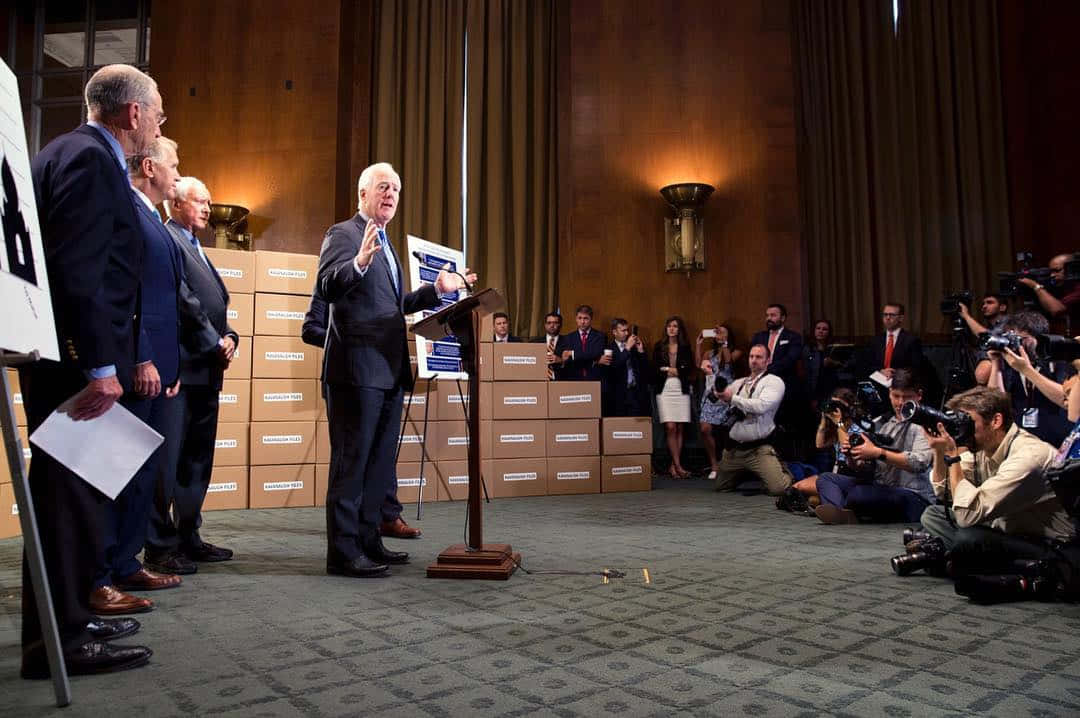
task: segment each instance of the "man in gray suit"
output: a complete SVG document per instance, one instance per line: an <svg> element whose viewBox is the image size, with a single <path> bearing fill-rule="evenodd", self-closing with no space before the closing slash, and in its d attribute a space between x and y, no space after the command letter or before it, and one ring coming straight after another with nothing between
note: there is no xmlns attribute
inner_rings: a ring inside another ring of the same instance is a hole
<svg viewBox="0 0 1080 718"><path fill-rule="evenodd" d="M146 541L144 562L156 570L178 574L196 573L198 562L217 562L232 559L232 551L203 541L200 535L201 509L210 481L216 437L219 395L224 373L236 350L239 337L227 324L228 293L216 269L203 251L195 233L206 228L210 213L210 195L204 184L194 177L183 177L177 184L176 199L164 203L169 217L166 227L181 250L185 276L181 286L180 319L181 325L180 396L171 403L183 416L168 424L178 428L177 440L167 442Z"/></svg>
<svg viewBox="0 0 1080 718"><path fill-rule="evenodd" d="M403 272L384 230L396 213L401 187L400 178L388 163L378 163L365 169L358 180L359 212L353 217L328 229L319 258L318 288L330 306L330 319L325 348L324 379L326 383L331 453L326 503L328 544L327 573L361 578L385 572L390 564L406 563L409 554L385 549L379 534L382 500L396 480L395 452L404 390L413 390L413 377L409 362L404 314L439 306L440 296L463 288L463 279L443 270L432 283L405 294Z"/></svg>

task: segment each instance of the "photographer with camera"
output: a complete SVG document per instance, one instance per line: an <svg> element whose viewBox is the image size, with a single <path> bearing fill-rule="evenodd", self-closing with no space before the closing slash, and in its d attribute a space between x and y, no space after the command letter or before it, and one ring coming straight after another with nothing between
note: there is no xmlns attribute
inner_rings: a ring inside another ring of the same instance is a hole
<svg viewBox="0 0 1080 718"><path fill-rule="evenodd" d="M648 391L648 382L651 371L643 342L638 335L638 326L632 326L623 318L614 318L611 323L611 339L608 343L604 355L597 362L602 368L602 416L651 416L651 401Z"/></svg>
<svg viewBox="0 0 1080 718"><path fill-rule="evenodd" d="M719 395L719 400L731 404L729 420L732 421L715 485L717 491L734 490L737 475L745 470L761 479L770 495L779 495L792 485L792 476L780 460L770 441L776 427L774 419L785 394L784 381L768 372L769 348L761 343L752 345L748 357L750 375L734 381Z"/></svg>
<svg viewBox="0 0 1080 718"><path fill-rule="evenodd" d="M893 414L875 420L873 432L859 432L851 434L847 446L842 447L858 464L870 467L872 479L867 481L843 473L823 473L817 479L817 490L821 503L814 512L822 522L828 524L853 524L861 521L882 523L918 520L924 509L935 500L928 476L933 455L922 431L903 417L901 411L905 403L922 401L922 389L909 369L897 369L888 393Z"/></svg>
<svg viewBox="0 0 1080 718"><path fill-rule="evenodd" d="M987 332L995 334L1000 333L1009 313L1008 298L1005 294L992 292L983 297L980 308L983 320L982 324L971 315L969 306L961 301L957 301L957 313L966 325L971 334L977 338ZM979 350L975 355L974 377L977 384L984 386L988 384L991 368L991 362L986 350Z"/></svg>
<svg viewBox="0 0 1080 718"><path fill-rule="evenodd" d="M1060 254L1051 259L1048 265L1050 286L1046 286L1035 278L1024 276L1016 277L1016 284L1025 286L1032 294L1043 312L1050 318L1066 318L1068 332L1080 327L1080 283L1066 280L1066 265L1079 257L1075 254Z"/></svg>
<svg viewBox="0 0 1080 718"><path fill-rule="evenodd" d="M1042 315L1031 311L1022 311L1011 315L1002 326L1003 333L998 335L985 335L980 338L980 344L987 351L991 364L991 369L988 386L1004 391L1011 396L1014 415L1021 426L1053 446L1061 444L1071 427L1064 407L1064 396L1061 386L1067 375L1069 368L1067 363L1047 361L1037 357L1037 336L1045 334L1048 329L1048 321Z"/></svg>

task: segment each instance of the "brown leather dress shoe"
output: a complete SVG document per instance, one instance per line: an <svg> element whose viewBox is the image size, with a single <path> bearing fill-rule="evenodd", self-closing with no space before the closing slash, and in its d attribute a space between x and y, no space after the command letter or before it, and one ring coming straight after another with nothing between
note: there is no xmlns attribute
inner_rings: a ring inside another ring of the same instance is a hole
<svg viewBox="0 0 1080 718"><path fill-rule="evenodd" d="M181 576L155 572L144 567L133 574L115 581L115 587L125 591L143 591L158 590L178 587L182 582Z"/></svg>
<svg viewBox="0 0 1080 718"><path fill-rule="evenodd" d="M422 533L421 529L411 527L399 516L394 520L381 523L380 528L380 533L382 536L403 539L412 539L420 537Z"/></svg>
<svg viewBox="0 0 1080 718"><path fill-rule="evenodd" d="M153 602L147 599L140 598L123 592L110 585L106 585L93 590L90 596L89 606L92 613L99 615L121 615L148 612L153 609Z"/></svg>

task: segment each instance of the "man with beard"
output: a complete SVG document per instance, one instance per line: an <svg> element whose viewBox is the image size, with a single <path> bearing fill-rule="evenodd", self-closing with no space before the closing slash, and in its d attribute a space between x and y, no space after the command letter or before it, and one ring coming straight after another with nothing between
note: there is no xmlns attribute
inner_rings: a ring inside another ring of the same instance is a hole
<svg viewBox="0 0 1080 718"><path fill-rule="evenodd" d="M804 384L798 375L798 365L803 353L803 338L799 333L785 327L788 312L783 304L776 303L768 305L765 315L766 330L757 332L751 339L751 345L759 344L765 346L769 353L768 372L783 381L785 388L782 402L776 416L776 424L794 433L791 439L805 431L809 414L808 404L804 391Z"/></svg>

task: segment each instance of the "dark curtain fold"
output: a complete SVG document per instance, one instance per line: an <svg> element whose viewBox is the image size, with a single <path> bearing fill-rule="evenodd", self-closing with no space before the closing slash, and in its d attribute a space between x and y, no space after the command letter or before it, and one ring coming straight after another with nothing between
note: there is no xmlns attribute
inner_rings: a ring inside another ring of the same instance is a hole
<svg viewBox="0 0 1080 718"><path fill-rule="evenodd" d="M402 192L397 217L389 229L395 249L403 258L406 233L453 248L462 248L462 152L464 88L465 3L424 0L382 0L376 3L372 55L371 162L386 161L394 165L402 180Z"/></svg>
<svg viewBox="0 0 1080 718"><path fill-rule="evenodd" d="M894 32L892 0L829 2L793 0L793 14L799 130L800 201L809 268L811 309L815 316L832 318L838 335L866 335L878 330L878 310L884 300L906 303L909 328L934 333L944 329L938 305L945 290L967 288L980 292L993 288L995 272L1009 268L1011 254L1000 73L997 2L990 0L902 2L899 26Z"/></svg>
<svg viewBox="0 0 1080 718"><path fill-rule="evenodd" d="M485 285L504 290L514 334L538 334L544 314L553 307L556 291L556 72L555 3L551 0L470 0L467 5L468 46L467 53L467 229L469 254Z"/></svg>

